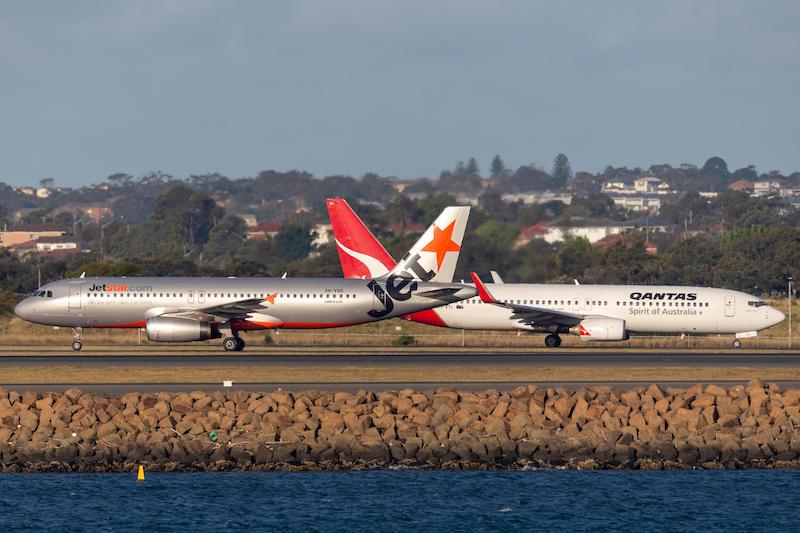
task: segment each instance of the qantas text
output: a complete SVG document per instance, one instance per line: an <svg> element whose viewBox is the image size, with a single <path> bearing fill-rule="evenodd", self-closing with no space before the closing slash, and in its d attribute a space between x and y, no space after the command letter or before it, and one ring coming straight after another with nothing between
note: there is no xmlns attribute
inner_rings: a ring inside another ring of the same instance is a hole
<svg viewBox="0 0 800 533"><path fill-rule="evenodd" d="M630 298L634 300L678 300L693 301L697 299L696 293L661 292L634 292L630 294Z"/></svg>

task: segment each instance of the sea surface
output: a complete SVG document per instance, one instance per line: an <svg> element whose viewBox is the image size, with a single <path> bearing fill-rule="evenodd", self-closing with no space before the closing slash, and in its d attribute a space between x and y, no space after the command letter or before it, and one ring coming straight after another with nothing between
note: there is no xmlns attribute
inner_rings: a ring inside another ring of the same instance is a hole
<svg viewBox="0 0 800 533"><path fill-rule="evenodd" d="M517 472L470 472L395 470L326 473L147 473L145 481L137 481L134 474L0 474L0 531L52 530L69 531L214 531L237 530L346 531L497 531L522 530L567 531L685 531L689 530L800 531L800 471L786 470L626 472L547 470Z"/></svg>

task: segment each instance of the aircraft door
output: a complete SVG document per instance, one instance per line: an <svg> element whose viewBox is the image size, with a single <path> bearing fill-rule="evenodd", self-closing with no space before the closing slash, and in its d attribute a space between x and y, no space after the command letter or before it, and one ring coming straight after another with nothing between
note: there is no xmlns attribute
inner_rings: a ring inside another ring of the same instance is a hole
<svg viewBox="0 0 800 533"><path fill-rule="evenodd" d="M195 291L193 290L188 290L188 303L192 304L194 303L195 295Z"/></svg>
<svg viewBox="0 0 800 533"><path fill-rule="evenodd" d="M203 290L199 291L198 292L198 303L203 304L205 301L205 291L201 291Z"/></svg>
<svg viewBox="0 0 800 533"><path fill-rule="evenodd" d="M81 299L82 295L82 289L83 283L69 283L69 288L68 305L69 309L79 309L82 307L82 303Z"/></svg>
<svg viewBox="0 0 800 533"><path fill-rule="evenodd" d="M724 315L727 317L735 317L735 297L726 295L724 303Z"/></svg>

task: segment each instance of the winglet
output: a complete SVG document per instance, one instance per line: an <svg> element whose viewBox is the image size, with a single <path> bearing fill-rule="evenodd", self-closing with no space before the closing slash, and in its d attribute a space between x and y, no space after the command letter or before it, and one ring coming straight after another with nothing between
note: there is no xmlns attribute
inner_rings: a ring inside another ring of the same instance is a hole
<svg viewBox="0 0 800 533"><path fill-rule="evenodd" d="M475 272L471 272L471 276L474 282L480 298L484 303L496 304L497 302L488 290L480 279Z"/></svg>

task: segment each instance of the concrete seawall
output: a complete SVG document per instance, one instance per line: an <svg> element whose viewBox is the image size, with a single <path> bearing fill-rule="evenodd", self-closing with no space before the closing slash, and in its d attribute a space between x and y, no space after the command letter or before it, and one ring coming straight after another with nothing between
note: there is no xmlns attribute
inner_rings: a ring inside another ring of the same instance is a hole
<svg viewBox="0 0 800 533"><path fill-rule="evenodd" d="M515 468L561 466L587 468L800 467L800 389L783 391L776 385L755 381L726 389L713 385L686 389L638 388L625 391L599 385L574 390L521 387L505 393L492 390L477 393L443 389L430 393L412 391L343 393L307 392L134 394L112 397L71 389L62 394L0 391L0 461L3 471L130 471L140 463L150 470L335 469L402 465L433 468Z"/></svg>

